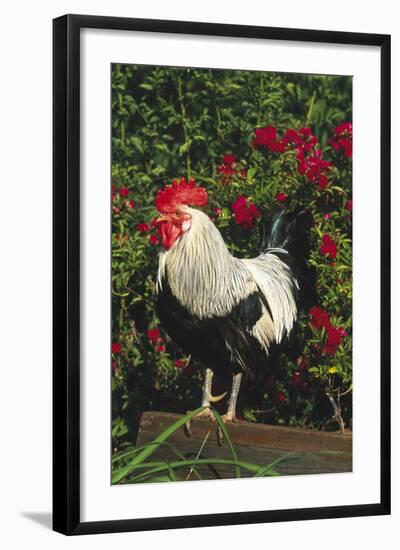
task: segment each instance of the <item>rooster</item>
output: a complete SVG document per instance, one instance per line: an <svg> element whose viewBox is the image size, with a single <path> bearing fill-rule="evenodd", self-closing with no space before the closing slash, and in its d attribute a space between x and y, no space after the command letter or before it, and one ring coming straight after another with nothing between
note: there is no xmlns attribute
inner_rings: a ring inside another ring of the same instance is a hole
<svg viewBox="0 0 400 550"><path fill-rule="evenodd" d="M212 419L211 404L223 398L226 393L215 397L212 392L213 372L233 376L227 411L222 417L225 422L235 422L237 400L243 373L253 373L265 367L271 346L282 343L290 334L298 316L300 299L310 294L310 275L305 258L305 230L307 226L305 213L287 213L282 210L272 216L263 215L263 236L260 255L252 259L239 259L231 255L219 231L208 215L198 208L206 205L208 201L207 191L193 182L175 181L158 192L155 203L160 215L155 221L164 250L160 255L156 288L157 296L157 310L161 323L172 340L186 353L205 368L200 417Z"/></svg>

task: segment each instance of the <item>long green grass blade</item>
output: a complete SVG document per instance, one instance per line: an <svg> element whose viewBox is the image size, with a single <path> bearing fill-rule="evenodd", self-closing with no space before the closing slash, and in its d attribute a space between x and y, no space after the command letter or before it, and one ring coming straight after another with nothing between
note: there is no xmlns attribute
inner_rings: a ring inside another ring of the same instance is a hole
<svg viewBox="0 0 400 550"><path fill-rule="evenodd" d="M180 480L177 476L173 468L168 464L168 473L170 478L172 482L180 481Z"/></svg>
<svg viewBox="0 0 400 550"><path fill-rule="evenodd" d="M281 463L299 458L298 454L294 452L290 452L279 458L270 463L269 465L261 467L259 471L254 477L262 477L268 475L281 475L273 468L277 465Z"/></svg>
<svg viewBox="0 0 400 550"><path fill-rule="evenodd" d="M212 412L223 434L223 435L227 442L230 448L234 461L238 461L238 457L235 450L231 440L227 429L224 422L219 414L215 409L211 409ZM239 478L241 477L240 472L240 468L236 466L235 465L235 469L236 477Z"/></svg>

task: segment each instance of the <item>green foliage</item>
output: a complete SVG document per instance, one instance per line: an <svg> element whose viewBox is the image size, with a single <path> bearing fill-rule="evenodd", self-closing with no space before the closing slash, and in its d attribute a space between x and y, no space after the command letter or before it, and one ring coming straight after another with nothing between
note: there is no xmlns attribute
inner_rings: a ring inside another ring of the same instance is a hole
<svg viewBox="0 0 400 550"><path fill-rule="evenodd" d="M162 330L154 310L154 294L159 252L156 233L150 222L156 215L153 199L159 189L176 177L192 178L208 189L209 201L206 210L219 228L231 252L239 257L253 257L258 254L259 238L257 228L245 228L235 222L231 204L240 196L270 211L281 208L276 199L277 192L287 195L288 208L307 207L313 215L310 262L316 269L320 305L329 313L332 325L347 331L335 354L325 354L326 328L315 328L306 312L301 319L297 331L303 347L296 358L283 354L271 367L271 371L247 382L242 410L246 420L336 429L332 399L347 426L351 418L351 313L352 285L351 214L347 207L351 194L351 160L332 148L328 140L339 123L351 120L351 78L345 77L301 75L223 70L192 69L125 65L112 65L112 173L113 189L112 244L112 334L115 345L112 361L113 448L115 453L123 452L134 440L141 412L150 409L183 412L200 403L201 377L193 365L181 368L187 359ZM282 154L251 147L255 128L274 125L280 138L288 128L310 127L317 139L324 158L334 163L327 187L323 189L298 172L296 151L289 147ZM337 257L332 259L320 251L323 234L329 234L337 246ZM219 170L227 153L236 156L233 173L226 175ZM150 329L160 329L159 337L148 338Z"/></svg>

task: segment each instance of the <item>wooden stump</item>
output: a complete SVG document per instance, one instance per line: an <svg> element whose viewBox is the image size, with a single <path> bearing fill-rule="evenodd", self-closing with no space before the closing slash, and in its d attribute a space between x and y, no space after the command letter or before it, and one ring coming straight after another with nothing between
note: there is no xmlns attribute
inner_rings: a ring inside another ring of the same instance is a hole
<svg viewBox="0 0 400 550"><path fill-rule="evenodd" d="M226 425L239 460L265 466L291 452L297 453L274 467L282 475L293 475L331 473L352 471L352 439L351 432L344 435L332 432L325 432L245 422L245 421ZM177 431L169 437L168 442L188 459L196 457L207 435L208 436L201 453L202 458L232 459L232 455L227 442L219 444L217 436L217 424L203 419L194 419L191 425L192 436L188 436L183 428ZM152 441L168 427L183 416L177 414L160 412L144 412L141 418L137 442L137 446L141 446ZM236 477L233 467L229 465L214 465L210 466L195 467L203 479L228 478ZM168 461L177 460L177 456L169 446L161 445L153 455L151 459ZM242 477L253 475L242 470ZM193 475L190 479L197 479Z"/></svg>

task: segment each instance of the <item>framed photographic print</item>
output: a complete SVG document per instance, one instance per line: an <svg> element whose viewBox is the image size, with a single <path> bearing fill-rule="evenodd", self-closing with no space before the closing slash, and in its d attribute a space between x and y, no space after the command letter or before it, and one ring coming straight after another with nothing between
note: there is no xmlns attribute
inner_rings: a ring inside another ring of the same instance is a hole
<svg viewBox="0 0 400 550"><path fill-rule="evenodd" d="M54 21L54 529L67 535L387 514L390 510L390 36L382 35L72 15Z"/></svg>

